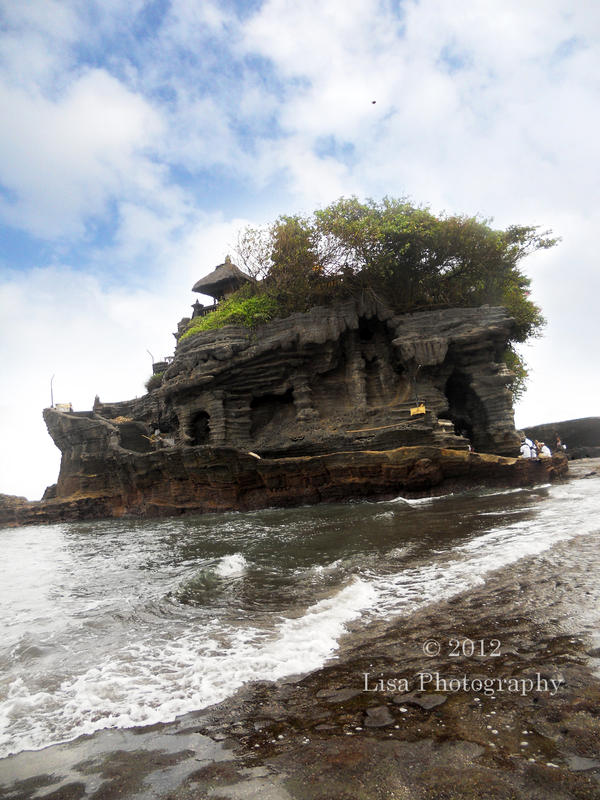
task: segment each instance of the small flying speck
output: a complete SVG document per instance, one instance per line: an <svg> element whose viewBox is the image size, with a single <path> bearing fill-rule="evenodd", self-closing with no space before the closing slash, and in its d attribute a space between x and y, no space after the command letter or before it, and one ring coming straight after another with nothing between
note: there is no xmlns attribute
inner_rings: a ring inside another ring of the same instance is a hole
<svg viewBox="0 0 600 800"><path fill-rule="evenodd" d="M376 104L376 100L374 100L373 99L372 104Z"/></svg>

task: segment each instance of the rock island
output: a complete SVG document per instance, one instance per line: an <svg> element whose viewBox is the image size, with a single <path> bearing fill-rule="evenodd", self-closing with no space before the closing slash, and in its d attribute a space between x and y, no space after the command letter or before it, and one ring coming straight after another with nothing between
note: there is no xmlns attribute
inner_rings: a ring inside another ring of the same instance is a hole
<svg viewBox="0 0 600 800"><path fill-rule="evenodd" d="M118 402L95 401L90 412L47 407L43 412L48 431L62 454L59 478L39 504L5 498L0 511L3 524L72 519L216 512L406 494L423 495L483 484L524 485L548 481L566 472L564 454L537 460L519 459L519 437L515 429L511 390L515 376L506 357L512 342L524 340L535 325L526 315L539 312L525 297L528 282L514 266L528 246L550 246L525 227L498 233L471 218L440 219L401 203L362 206L353 200L340 202L311 221L282 217L270 230L271 265L260 280L237 267L230 258L196 283L193 290L215 298L214 306L193 305L193 316L178 323L174 357L155 364L144 397ZM357 234L348 231L350 211L382 226L373 254L348 267ZM467 233L481 237L478 251L484 271L473 278ZM314 243L317 235L339 243L334 269ZM426 272L423 267L442 233L446 263L436 256ZM409 246L420 242L420 258L410 260L404 234L408 219L411 225ZM392 222L395 232L385 270L380 265ZM497 238L486 263L480 251L492 234ZM457 225L463 226L453 250L446 240Z"/></svg>

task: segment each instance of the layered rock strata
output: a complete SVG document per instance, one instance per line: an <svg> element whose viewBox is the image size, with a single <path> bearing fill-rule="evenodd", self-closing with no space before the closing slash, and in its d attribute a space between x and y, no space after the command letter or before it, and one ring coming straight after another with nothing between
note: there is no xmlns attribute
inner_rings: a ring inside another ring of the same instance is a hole
<svg viewBox="0 0 600 800"><path fill-rule="evenodd" d="M162 386L140 400L121 403L94 403L95 416L110 421L127 419L146 426L146 435L157 429L177 446L230 446L272 457L319 454L339 450L381 449L435 444L464 450L470 442L477 451L516 456L519 442L514 427L512 397L507 385L512 376L501 359L512 328L512 320L502 308L451 309L394 316L390 309L371 299L294 314L253 331L231 326L179 340L174 359L165 371ZM146 445L134 441L134 429L120 426L117 433L127 449L142 451ZM410 410L423 402L426 414L411 417Z"/></svg>
<svg viewBox="0 0 600 800"><path fill-rule="evenodd" d="M566 473L567 457L561 454L536 461L425 446L380 451L351 451L312 456L259 460L248 454L229 448L192 447L176 448L145 454L130 453L82 459L80 468L56 486L61 496L36 503L0 504L0 525L8 525L129 516L154 517L235 510L249 510L272 506L282 507L321 502L336 502L354 498L374 498L404 496L423 496L479 486L522 486L546 483ZM59 412L47 410L46 419L51 430L60 425Z"/></svg>
<svg viewBox="0 0 600 800"><path fill-rule="evenodd" d="M163 364L162 385L138 400L103 404L97 397L92 412L43 411L47 427L62 456L58 483L47 491L44 502L5 512L14 520L169 514L244 509L410 492L438 491L452 480L462 485L492 482L514 485L548 480L564 471L565 458L527 464L517 459L519 440L514 427L511 391L506 387L512 376L501 360L514 323L503 308L450 309L399 315L372 298L296 314L252 330L231 326L179 340L173 361Z"/></svg>

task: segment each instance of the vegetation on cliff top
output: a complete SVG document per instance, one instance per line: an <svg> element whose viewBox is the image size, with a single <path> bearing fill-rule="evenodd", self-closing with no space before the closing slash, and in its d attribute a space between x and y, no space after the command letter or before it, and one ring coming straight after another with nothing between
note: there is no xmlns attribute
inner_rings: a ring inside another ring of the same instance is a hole
<svg viewBox="0 0 600 800"><path fill-rule="evenodd" d="M379 202L371 200L363 202L353 198L343 198L309 216L280 216L271 226L246 229L239 237L237 256L239 266L258 281L253 286L244 288L212 314L191 322L183 338L199 331L231 324L242 324L253 327L275 317L306 310L313 306L367 293L383 300L399 312L451 307L504 306L516 321L506 360L521 377L512 388L518 391L526 375L525 365L511 345L538 335L545 322L540 309L529 297L530 281L518 266L525 256L537 250L550 248L557 242L548 231L540 232L538 227L513 225L504 230L492 229L489 221L476 216L434 215L427 207L415 206L404 199L384 198Z"/></svg>
<svg viewBox="0 0 600 800"><path fill-rule="evenodd" d="M251 328L269 321L282 313L276 298L267 292L248 296L249 290L256 291L254 286L243 288L233 297L219 304L218 308L205 316L193 318L181 338L182 340L199 332L219 328L228 325L241 325Z"/></svg>
<svg viewBox="0 0 600 800"><path fill-rule="evenodd" d="M159 372L151 375L145 383L146 391L150 392L158 388L162 385L164 377L164 372Z"/></svg>

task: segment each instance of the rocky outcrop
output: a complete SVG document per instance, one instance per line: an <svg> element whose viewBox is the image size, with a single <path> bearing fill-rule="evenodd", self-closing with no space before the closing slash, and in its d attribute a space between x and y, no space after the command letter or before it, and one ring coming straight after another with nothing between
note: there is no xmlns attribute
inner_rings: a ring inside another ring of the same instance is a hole
<svg viewBox="0 0 600 800"><path fill-rule="evenodd" d="M26 498L12 495L0 494L0 524L8 526L18 525L20 517L29 504Z"/></svg>
<svg viewBox="0 0 600 800"><path fill-rule="evenodd" d="M52 521L132 516L155 517L183 514L255 509L272 506L286 506L360 498L425 496L475 486L519 486L545 483L565 474L567 461L563 454L537 461L423 446L380 451L352 451L310 456L275 459L261 459L231 448L192 447L174 448L148 453L81 453L79 466L63 484L63 491L72 493L45 502L27 503L5 515L0 506L0 524L8 525ZM64 426L61 412L46 409L45 418L51 431ZM100 435L94 438L94 448L100 446ZM105 423L96 421L101 432Z"/></svg>
<svg viewBox="0 0 600 800"><path fill-rule="evenodd" d="M517 459L519 440L514 425L511 394L506 385L512 376L500 359L514 324L504 309L490 307L429 311L398 316L372 297L290 316L252 331L238 326L207 331L179 341L172 362L161 364L162 384L140 399L115 403L95 402L92 412L43 411L47 427L62 456L59 478L42 504L28 504L14 519L90 518L94 516L155 515L254 508L396 494L443 491L445 486L490 483L517 485L546 481L565 471L566 458L527 463Z"/></svg>
<svg viewBox="0 0 600 800"><path fill-rule="evenodd" d="M512 376L500 359L512 329L512 321L502 308L449 309L394 316L390 309L371 299L294 314L253 331L240 327L227 327L180 340L172 363L165 369L162 386L139 401L93 405L97 416L108 420L131 419L147 425L146 435L157 429L180 446L227 446L251 450L268 457L320 454L337 450L389 449L401 446L437 445L467 450L470 442L476 450L507 455L517 455L519 442L514 427L511 392L505 387ZM413 417L409 411L423 401L427 413Z"/></svg>
<svg viewBox="0 0 600 800"><path fill-rule="evenodd" d="M584 418L544 424L524 429L526 434L532 439L546 442L552 448L557 434L567 447L567 455L569 459L596 457L600 456L600 416Z"/></svg>

